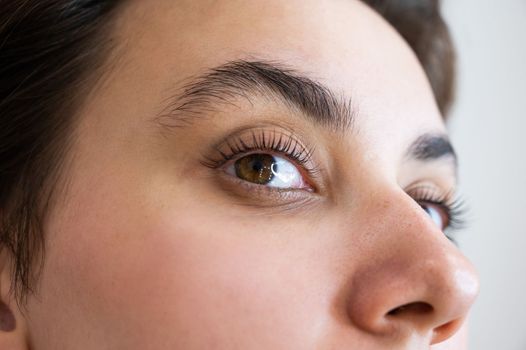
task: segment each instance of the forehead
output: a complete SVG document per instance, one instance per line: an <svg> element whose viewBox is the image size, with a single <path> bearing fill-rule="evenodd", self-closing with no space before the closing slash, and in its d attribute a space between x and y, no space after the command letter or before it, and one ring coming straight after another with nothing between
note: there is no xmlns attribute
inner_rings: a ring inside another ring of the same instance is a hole
<svg viewBox="0 0 526 350"><path fill-rule="evenodd" d="M379 133L378 138L385 139L385 132L389 133L389 142L403 141L428 130L443 130L442 122L425 75L414 54L392 27L371 9L358 0L269 0L265 1L251 0L198 0L178 1L149 0L130 2L121 17L116 36L126 43L123 54L127 63L119 72L131 86L139 86L137 101L156 101L159 93L171 91L172 87L183 84L187 78L201 74L205 70L233 60L256 58L284 63L331 88L352 98L360 113L357 123L363 128Z"/></svg>

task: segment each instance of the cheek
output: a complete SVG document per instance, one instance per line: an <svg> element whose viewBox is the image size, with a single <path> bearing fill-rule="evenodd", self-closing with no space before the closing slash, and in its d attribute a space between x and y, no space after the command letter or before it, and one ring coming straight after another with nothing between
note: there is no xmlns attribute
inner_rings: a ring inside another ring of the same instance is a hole
<svg viewBox="0 0 526 350"><path fill-rule="evenodd" d="M103 205L88 205L89 201L79 200L77 207L83 209L64 216L76 219L65 220L54 226L42 285L47 307L56 305L55 313L66 311L55 324L63 330L71 327L75 337L84 336L88 329L92 338L104 339L105 345L116 340L115 347L135 349L154 346L152 342L163 340L171 346L192 347L210 347L213 343L229 344L229 335L236 334L236 341L248 345L255 340L277 346L278 338L289 343L295 338L309 344L309 338L316 335L314 324L309 324L317 308L321 316L326 314L328 300L320 297L319 291L308 288L312 280L322 281L325 276L320 266L313 266L309 259L314 255L312 246L319 250L319 244L308 240L290 240L291 235L308 237L308 232L301 225L286 234L280 232L280 224L272 220L274 226L265 225L265 220L259 219L257 226L215 211L200 202L189 200L169 206L130 206L123 203L145 203L138 198L112 196L112 204L99 199L90 203L107 203ZM283 332L283 336L276 336L276 328ZM317 317L317 323L323 322L324 317ZM90 215L80 215L81 211ZM328 282L319 285L332 285Z"/></svg>

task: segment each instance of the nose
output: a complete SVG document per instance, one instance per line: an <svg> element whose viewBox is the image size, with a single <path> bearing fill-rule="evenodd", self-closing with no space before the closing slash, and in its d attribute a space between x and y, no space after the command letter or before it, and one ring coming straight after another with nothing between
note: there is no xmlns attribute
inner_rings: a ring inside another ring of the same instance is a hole
<svg viewBox="0 0 526 350"><path fill-rule="evenodd" d="M374 220L363 223L362 228L367 238L362 248L363 258L353 274L347 306L349 317L355 326L368 333L400 339L408 339L416 335L432 345L441 342L452 336L462 325L477 294L479 284L477 274L471 264L428 217L424 210L407 195L398 193L372 207L381 208L374 213ZM363 214L371 218L371 212Z"/></svg>

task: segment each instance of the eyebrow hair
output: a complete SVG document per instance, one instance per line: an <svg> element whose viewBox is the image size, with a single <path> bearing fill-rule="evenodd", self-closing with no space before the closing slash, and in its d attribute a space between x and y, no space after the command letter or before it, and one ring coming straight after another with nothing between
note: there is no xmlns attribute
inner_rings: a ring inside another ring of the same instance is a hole
<svg viewBox="0 0 526 350"><path fill-rule="evenodd" d="M255 61L235 60L211 69L182 87L176 95L169 98L167 106L157 118L161 125L171 127L183 127L191 123L198 117L214 111L222 104L233 105L237 98L244 98L251 102L251 98L256 96L273 99L284 104L291 109L299 111L314 122L334 131L344 131L351 128L354 118L354 110L351 106L351 98L346 99L341 95L337 95L324 85L281 64L276 62L256 60Z"/></svg>
<svg viewBox="0 0 526 350"><path fill-rule="evenodd" d="M410 145L406 154L407 157L421 161L432 161L447 157L451 157L456 167L458 160L454 149L447 136L443 135L432 134L424 134L419 137Z"/></svg>

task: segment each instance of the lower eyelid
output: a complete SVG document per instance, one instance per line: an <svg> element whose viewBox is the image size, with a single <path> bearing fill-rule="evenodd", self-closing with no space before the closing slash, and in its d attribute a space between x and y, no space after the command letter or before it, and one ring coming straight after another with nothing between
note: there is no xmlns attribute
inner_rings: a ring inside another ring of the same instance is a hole
<svg viewBox="0 0 526 350"><path fill-rule="evenodd" d="M220 174L214 177L218 180L218 185L229 195L240 200L245 204L257 207L280 207L284 206L299 207L305 203L315 199L311 192L304 190L274 188L262 185L253 184L221 171Z"/></svg>

